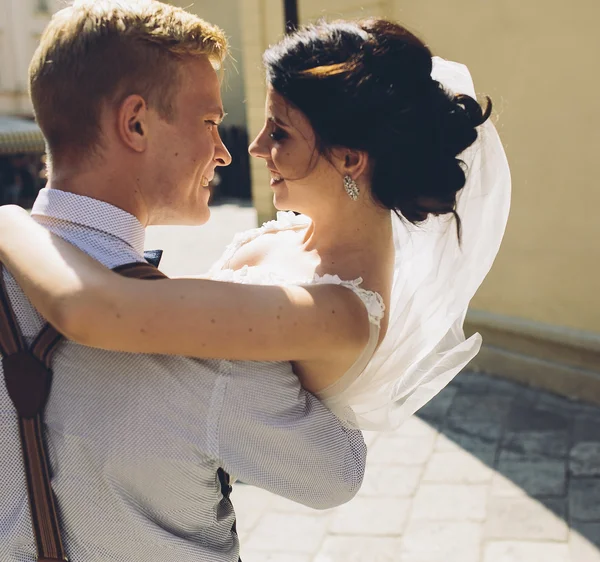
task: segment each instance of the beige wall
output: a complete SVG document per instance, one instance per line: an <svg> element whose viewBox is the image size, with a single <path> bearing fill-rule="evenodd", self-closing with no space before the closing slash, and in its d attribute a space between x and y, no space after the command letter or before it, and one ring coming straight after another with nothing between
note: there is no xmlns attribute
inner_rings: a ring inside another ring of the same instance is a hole
<svg viewBox="0 0 600 562"><path fill-rule="evenodd" d="M320 18L324 18L328 20L337 19L347 19L371 16L376 16L393 17L394 4L394 0L299 0L299 12L300 18L303 23L314 21Z"/></svg>
<svg viewBox="0 0 600 562"><path fill-rule="evenodd" d="M474 300L474 308L505 316L574 329L600 333L600 301L598 288L600 275L600 189L597 184L600 143L600 113L595 105L600 85L600 74L596 71L600 42L597 26L600 18L600 4L594 0L576 0L567 5L557 0L483 2L479 0L360 1L350 0L298 0L302 22L324 16L328 18L385 15L397 19L426 39L436 54L465 63L470 67L478 91L493 97L498 117L498 127L509 157L513 175L513 208L504 244L492 272ZM282 23L266 9L280 3L267 0L240 0L246 24L242 30L248 60L257 60L260 51L281 33ZM247 98L250 132L256 132L262 117L263 76L254 71L246 75L247 87L255 93ZM266 179L255 174L256 204L265 206Z"/></svg>
<svg viewBox="0 0 600 562"><path fill-rule="evenodd" d="M507 150L513 175L513 206L507 234L495 267L473 303L475 307L495 313L578 329L600 332L600 300L598 293L600 270L600 221L596 212L600 205L600 190L597 186L597 160L600 149L600 113L595 107L600 78L596 71L600 42L597 26L600 15L600 4L593 0L577 0L568 4L554 0L483 2L476 0L457 0L453 2L423 0L403 3L396 15L428 39L435 52L469 64L479 92L491 94L499 115L499 129Z"/></svg>

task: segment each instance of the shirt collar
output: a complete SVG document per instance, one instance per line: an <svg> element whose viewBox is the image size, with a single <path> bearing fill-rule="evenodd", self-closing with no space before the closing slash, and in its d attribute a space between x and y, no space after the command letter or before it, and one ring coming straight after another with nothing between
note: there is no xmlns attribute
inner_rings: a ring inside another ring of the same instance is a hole
<svg viewBox="0 0 600 562"><path fill-rule="evenodd" d="M140 254L143 254L145 239L145 229L138 219L124 210L102 201L85 196L53 189L44 188L40 191L31 211L32 216L42 216L66 221L109 234L122 240Z"/></svg>

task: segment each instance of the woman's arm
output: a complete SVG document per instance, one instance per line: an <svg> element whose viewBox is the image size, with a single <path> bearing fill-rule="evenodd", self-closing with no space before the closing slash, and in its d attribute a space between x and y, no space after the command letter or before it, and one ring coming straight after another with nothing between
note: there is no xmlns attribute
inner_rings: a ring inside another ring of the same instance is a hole
<svg viewBox="0 0 600 562"><path fill-rule="evenodd" d="M336 285L323 285L287 287L246 285L199 279L174 279L147 281L125 278L109 270L70 244L50 233L30 218L27 212L17 207L1 207L0 212L0 259L13 275L28 297L45 318L68 338L85 345L120 351L184 355L194 357L273 361L281 360L298 361L320 360L347 353L350 358L367 344L370 325L363 304L352 291Z"/></svg>

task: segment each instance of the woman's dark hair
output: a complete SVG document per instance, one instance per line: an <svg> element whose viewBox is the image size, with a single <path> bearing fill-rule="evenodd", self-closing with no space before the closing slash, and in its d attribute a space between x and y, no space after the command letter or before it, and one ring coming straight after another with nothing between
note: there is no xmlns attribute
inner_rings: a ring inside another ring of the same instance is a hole
<svg viewBox="0 0 600 562"><path fill-rule="evenodd" d="M372 160L372 194L376 201L413 222L425 220L429 214L455 213L456 195L465 184L465 164L456 157L477 139L476 127L485 122L491 113L491 100L484 112L476 100L468 96L451 94L432 78L432 53L422 41L398 24L383 19L370 19L357 22L320 23L299 30L266 51L263 58L269 84L308 118L316 134L318 149L323 153L334 146L366 151Z"/></svg>

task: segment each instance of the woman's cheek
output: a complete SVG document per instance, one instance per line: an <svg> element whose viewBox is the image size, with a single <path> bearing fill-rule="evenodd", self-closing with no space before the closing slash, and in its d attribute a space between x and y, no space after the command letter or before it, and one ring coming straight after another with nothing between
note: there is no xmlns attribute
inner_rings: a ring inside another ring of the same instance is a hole
<svg viewBox="0 0 600 562"><path fill-rule="evenodd" d="M291 149L281 146L277 147L279 148L274 149L273 160L280 172L282 168L288 168L293 167L293 162L291 162Z"/></svg>

